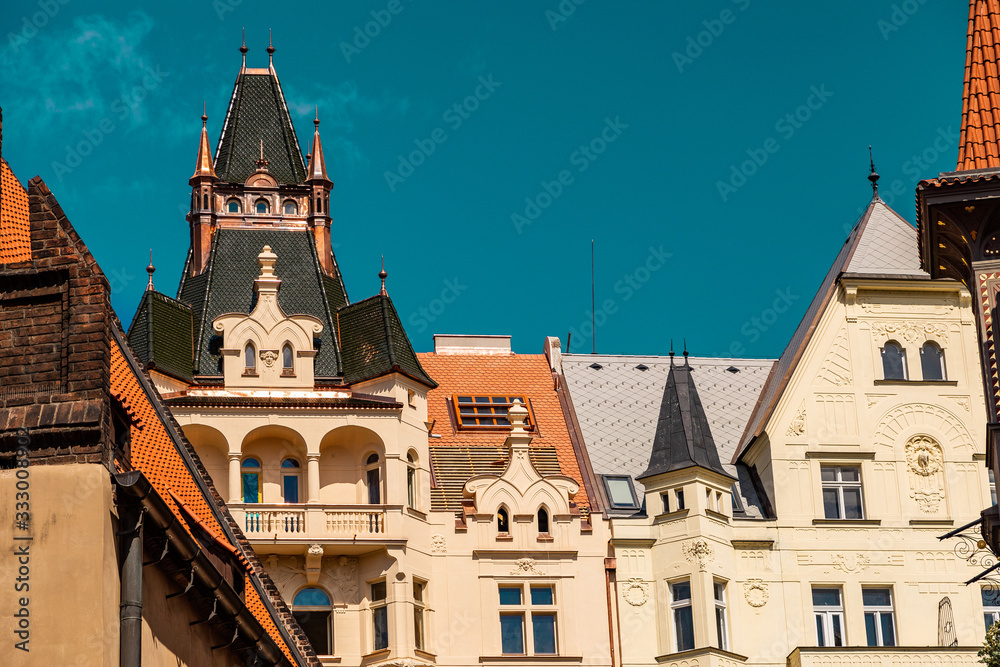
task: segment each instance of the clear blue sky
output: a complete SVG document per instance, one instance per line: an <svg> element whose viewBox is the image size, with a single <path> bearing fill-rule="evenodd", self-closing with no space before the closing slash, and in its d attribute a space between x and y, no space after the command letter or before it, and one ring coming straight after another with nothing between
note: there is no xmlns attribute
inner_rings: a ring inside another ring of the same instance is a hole
<svg viewBox="0 0 1000 667"><path fill-rule="evenodd" d="M543 336L573 334L573 350L590 352L590 241L596 242L599 353L667 353L670 338L686 338L693 355L778 356L869 196L867 146L872 143L885 200L912 222L916 182L956 166L967 14L967 3L874 0L816 3L711 0L696 3L557 0L500 3L392 1L277 4L243 0L153 3L41 0L0 6L0 105L4 110L4 154L22 181L41 174L112 281L114 307L127 327L144 287L148 249L153 247L157 289L174 295L188 245L187 208L204 100L214 150L239 64L240 30L246 26L249 66L266 66L267 28L273 28L276 66L303 146L309 142L313 104L319 104L329 174L336 184L332 201L335 250L353 301L378 292L379 257L384 253L390 293L417 350L431 349L433 333L509 333L519 352L541 352Z"/></svg>

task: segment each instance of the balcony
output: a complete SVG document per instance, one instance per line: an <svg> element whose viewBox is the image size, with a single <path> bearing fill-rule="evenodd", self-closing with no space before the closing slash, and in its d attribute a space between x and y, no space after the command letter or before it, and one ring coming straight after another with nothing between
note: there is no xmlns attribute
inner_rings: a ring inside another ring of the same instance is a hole
<svg viewBox="0 0 1000 667"><path fill-rule="evenodd" d="M255 546L259 544L311 544L315 543L365 546L402 545L406 542L404 526L407 516L402 505L334 505L312 504L235 504L228 507L248 538Z"/></svg>
<svg viewBox="0 0 1000 667"><path fill-rule="evenodd" d="M827 647L797 648L788 656L787 663L789 667L881 667L923 667L927 665L933 665L941 667L952 667L980 665L977 655L979 647Z"/></svg>

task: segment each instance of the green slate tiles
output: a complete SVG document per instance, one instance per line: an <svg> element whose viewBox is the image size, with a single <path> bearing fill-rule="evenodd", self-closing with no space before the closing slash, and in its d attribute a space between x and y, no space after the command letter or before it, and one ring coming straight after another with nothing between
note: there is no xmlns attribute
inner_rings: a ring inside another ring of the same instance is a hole
<svg viewBox="0 0 1000 667"><path fill-rule="evenodd" d="M339 316L343 359L344 381L349 384L381 376L394 371L400 372L431 387L437 387L436 383L428 376L418 361L390 299L383 295L378 295L340 309Z"/></svg>

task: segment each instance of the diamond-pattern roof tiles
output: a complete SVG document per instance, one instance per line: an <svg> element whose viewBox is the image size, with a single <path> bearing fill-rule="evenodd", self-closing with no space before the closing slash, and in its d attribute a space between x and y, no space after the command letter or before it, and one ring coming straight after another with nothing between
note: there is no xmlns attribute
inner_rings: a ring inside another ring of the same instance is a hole
<svg viewBox="0 0 1000 667"><path fill-rule="evenodd" d="M875 200L864 230L857 242L855 249L843 272L850 273L890 275L929 276L920 267L916 229L880 200Z"/></svg>

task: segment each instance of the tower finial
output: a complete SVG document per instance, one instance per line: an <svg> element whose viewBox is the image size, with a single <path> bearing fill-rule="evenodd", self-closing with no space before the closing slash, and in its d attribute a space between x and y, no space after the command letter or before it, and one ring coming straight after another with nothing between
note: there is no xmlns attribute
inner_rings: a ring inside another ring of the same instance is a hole
<svg viewBox="0 0 1000 667"><path fill-rule="evenodd" d="M153 278L153 273L155 272L155 268L152 262L152 251L150 248L149 253L149 263L146 269L148 276L147 291L154 291Z"/></svg>
<svg viewBox="0 0 1000 667"><path fill-rule="evenodd" d="M263 148L263 141L261 137L260 142L260 157L255 163L259 170L266 171L269 164L269 161L264 157Z"/></svg>
<svg viewBox="0 0 1000 667"><path fill-rule="evenodd" d="M385 285L385 281L387 277L387 273L384 268L384 254L381 259L381 269L378 275L381 281L380 295L388 296Z"/></svg>
<svg viewBox="0 0 1000 667"><path fill-rule="evenodd" d="M688 356L688 351L686 343L686 336L683 340L683 355L686 359Z"/></svg>
<svg viewBox="0 0 1000 667"><path fill-rule="evenodd" d="M669 355L671 363L672 365L675 354L673 339L671 339L670 342L670 346Z"/></svg>
<svg viewBox="0 0 1000 667"><path fill-rule="evenodd" d="M203 103L203 113L202 118L203 124L203 128L206 127L207 121L207 104L204 100Z"/></svg>
<svg viewBox="0 0 1000 667"><path fill-rule="evenodd" d="M872 155L872 148L869 144L870 162L870 174L868 175L868 179L871 183L873 190L873 197L878 198L877 182L879 181L879 176L875 168Z"/></svg>
<svg viewBox="0 0 1000 667"><path fill-rule="evenodd" d="M317 128L320 123L319 119L318 118L318 105L316 105L315 108L315 113L314 124Z"/></svg>
<svg viewBox="0 0 1000 667"><path fill-rule="evenodd" d="M271 31L269 27L269 44L266 50L269 56L269 66L273 66L273 55L275 50L272 44Z"/></svg>
<svg viewBox="0 0 1000 667"><path fill-rule="evenodd" d="M246 65L246 55L248 51L245 41L245 26L242 31L242 43L240 49L239 49L242 55L242 68L245 69Z"/></svg>

